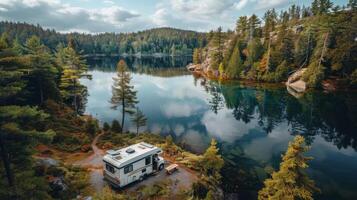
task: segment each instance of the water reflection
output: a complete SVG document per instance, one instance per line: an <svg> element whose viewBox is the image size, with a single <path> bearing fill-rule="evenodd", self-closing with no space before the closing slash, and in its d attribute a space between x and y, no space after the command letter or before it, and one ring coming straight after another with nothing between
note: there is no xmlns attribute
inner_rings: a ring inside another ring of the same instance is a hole
<svg viewBox="0 0 357 200"><path fill-rule="evenodd" d="M187 149L202 153L208 145L212 137L218 139L221 151L226 161L223 173L224 189L226 193L238 193L241 198L255 198L256 194L267 174L278 167L282 154L286 149L288 143L295 134L303 134L312 146L310 153L315 159L311 163L309 172L324 193L317 198L328 199L357 199L357 193L354 188L357 183L357 142L357 92L328 94L320 92L313 92L306 94L298 99L288 93L285 88L281 88L261 86L248 86L233 82L224 84L196 78L188 74L184 68L177 67L185 64L172 65L172 61L144 61L135 59L127 62L133 71L133 84L138 92L139 106L148 118L147 131L164 135L172 135L175 140ZM94 115L102 121L110 121L114 119L120 119L120 112L111 110L108 101L111 95L112 78L117 60L110 58L109 61L93 61L91 74L93 75L93 81L81 80L89 89L88 102L86 112Z"/></svg>

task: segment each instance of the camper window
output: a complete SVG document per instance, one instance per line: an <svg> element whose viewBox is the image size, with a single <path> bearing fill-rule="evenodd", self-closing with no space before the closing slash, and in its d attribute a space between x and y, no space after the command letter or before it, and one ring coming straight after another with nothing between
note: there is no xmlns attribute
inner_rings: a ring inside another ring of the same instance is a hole
<svg viewBox="0 0 357 200"><path fill-rule="evenodd" d="M124 174L126 174L132 171L133 171L133 165L131 164L125 167L124 168Z"/></svg>
<svg viewBox="0 0 357 200"><path fill-rule="evenodd" d="M115 172L114 167L108 164L106 164L106 167L107 171L108 171L114 174Z"/></svg>
<svg viewBox="0 0 357 200"><path fill-rule="evenodd" d="M145 165L147 165L151 164L151 157L149 156L145 158Z"/></svg>

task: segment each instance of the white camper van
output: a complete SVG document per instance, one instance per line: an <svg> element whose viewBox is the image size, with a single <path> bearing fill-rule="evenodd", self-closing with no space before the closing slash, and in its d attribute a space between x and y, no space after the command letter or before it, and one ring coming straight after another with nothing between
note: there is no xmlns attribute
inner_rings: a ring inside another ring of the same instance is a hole
<svg viewBox="0 0 357 200"><path fill-rule="evenodd" d="M103 157L104 167L103 174L104 178L110 182L113 186L118 187L122 187L127 185L135 181L141 181L148 175L161 170L164 168L164 159L158 155L163 151L160 148L144 142L142 142L117 150L108 150L106 155Z"/></svg>

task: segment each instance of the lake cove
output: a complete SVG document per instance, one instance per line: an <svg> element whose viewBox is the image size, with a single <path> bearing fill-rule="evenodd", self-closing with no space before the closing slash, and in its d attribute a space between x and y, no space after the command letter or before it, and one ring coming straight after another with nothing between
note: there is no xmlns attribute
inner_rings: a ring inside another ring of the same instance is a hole
<svg viewBox="0 0 357 200"><path fill-rule="evenodd" d="M357 147L356 143L357 135L357 94L353 92L347 92L325 93L317 91L311 91L298 98L289 94L285 87L271 87L244 85L237 82L221 83L193 77L185 67L190 61L189 57L137 58L125 58L131 71L133 86L138 92L139 107L148 118L147 127L141 128L142 132L160 133L164 136L171 135L180 146L193 152L202 153L209 145L211 138L217 139L218 145L226 163L222 171L224 192L233 196L237 194L242 198L256 198L257 191L261 189L263 181L272 170L277 169L281 160L281 154L285 152L289 141L297 134L303 135L311 148L308 155L314 157L308 169L308 173L322 191L322 195L315 195L319 199L357 199L355 188L357 184ZM101 58L87 58L93 80L80 80L87 87L89 95L87 101L85 112L99 119L101 123L110 122L114 119L120 120L120 111L111 109L110 100L112 94L111 89L118 57L103 57ZM130 131L135 132L135 128L128 120L125 125Z"/></svg>

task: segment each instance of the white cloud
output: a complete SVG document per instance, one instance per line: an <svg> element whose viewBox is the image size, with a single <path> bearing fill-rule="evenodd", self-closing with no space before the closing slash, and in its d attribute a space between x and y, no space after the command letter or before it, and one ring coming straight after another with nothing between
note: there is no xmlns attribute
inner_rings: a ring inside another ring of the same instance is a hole
<svg viewBox="0 0 357 200"><path fill-rule="evenodd" d="M175 102L171 102L173 103L169 103L162 106L161 109L164 115L169 118L176 117L188 117L192 115L200 109L201 107L200 105L186 104L180 103L182 104Z"/></svg>
<svg viewBox="0 0 357 200"><path fill-rule="evenodd" d="M114 6L91 9L71 6L68 4L64 4L58 0L20 0L6 1L0 1L0 6L4 12L0 13L0 20L25 21L30 23L39 24L48 28L54 28L59 31L81 30L85 32L103 32L122 31L126 31L125 27L127 26L132 27L130 20L139 16L136 12L130 11L118 6Z"/></svg>
<svg viewBox="0 0 357 200"><path fill-rule="evenodd" d="M237 10L241 10L243 8L248 4L249 0L240 0L240 1L235 3L234 6Z"/></svg>
<svg viewBox="0 0 357 200"><path fill-rule="evenodd" d="M256 0L257 5L256 3L255 9L257 10L274 8L278 8L282 6L286 5L293 2L293 0ZM252 0L254 1L255 1L255 0Z"/></svg>
<svg viewBox="0 0 357 200"><path fill-rule="evenodd" d="M184 134L185 129L183 125L179 124L177 124L174 128L173 130L176 136L180 136L183 132Z"/></svg>
<svg viewBox="0 0 357 200"><path fill-rule="evenodd" d="M224 12L228 10L233 6L235 2L232 0L218 0L220 1L214 0L171 0L172 7L174 10L184 12L184 13L192 15L199 18L211 18L213 14L214 15L220 15Z"/></svg>
<svg viewBox="0 0 357 200"><path fill-rule="evenodd" d="M94 1L80 0L87 3L98 4L96 8L89 8L81 5L77 6L70 5L73 3L64 3L63 0L0 0L0 20L21 21L35 24L39 24L47 28L52 28L62 32L78 31L95 33L106 32L131 32L150 28L166 26L199 31L207 31L221 26L225 29L234 27L234 23L239 15L250 15L254 12L259 15L267 9L275 7L280 8L296 1L294 0L168 0L160 0L155 6L149 6L145 12L139 6L137 11L129 10L123 7L124 1L117 3L112 0Z"/></svg>
<svg viewBox="0 0 357 200"><path fill-rule="evenodd" d="M232 111L227 109L228 108L224 108L216 114L208 110L203 116L201 120L202 124L206 127L208 133L213 136L227 142L233 142L236 140L249 133L250 130L255 128L259 126L255 117L251 122L247 124L242 121L237 121L232 115Z"/></svg>

